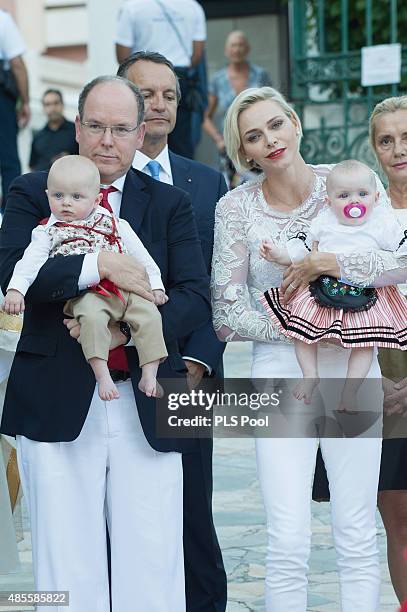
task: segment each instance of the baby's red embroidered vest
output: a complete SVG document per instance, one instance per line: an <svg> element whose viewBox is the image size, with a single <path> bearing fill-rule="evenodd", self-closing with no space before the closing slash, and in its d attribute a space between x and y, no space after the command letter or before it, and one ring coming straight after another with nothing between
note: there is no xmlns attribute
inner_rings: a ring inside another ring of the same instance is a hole
<svg viewBox="0 0 407 612"><path fill-rule="evenodd" d="M81 220L67 223L59 221L46 229L51 239L52 243L50 251L50 258L59 255L70 255L85 254L102 250L111 251L121 253L126 253L127 251L119 235L115 219L110 216L97 212L86 220Z"/></svg>

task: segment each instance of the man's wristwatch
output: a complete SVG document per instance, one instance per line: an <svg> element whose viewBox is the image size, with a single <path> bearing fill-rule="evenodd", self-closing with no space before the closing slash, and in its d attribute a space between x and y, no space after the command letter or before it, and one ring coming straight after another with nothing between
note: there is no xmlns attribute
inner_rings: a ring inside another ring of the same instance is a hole
<svg viewBox="0 0 407 612"><path fill-rule="evenodd" d="M131 338L131 333L129 324L125 322L121 321L119 323L119 328L121 333L126 337L126 341L124 345L123 346L127 345L130 342Z"/></svg>

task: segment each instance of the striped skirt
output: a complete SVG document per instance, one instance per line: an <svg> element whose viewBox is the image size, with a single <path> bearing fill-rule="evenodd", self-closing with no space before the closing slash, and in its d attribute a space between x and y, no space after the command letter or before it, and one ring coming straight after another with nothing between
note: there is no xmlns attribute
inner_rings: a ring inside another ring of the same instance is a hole
<svg viewBox="0 0 407 612"><path fill-rule="evenodd" d="M319 306L310 293L309 288L297 290L292 296L287 304L282 304L278 288L272 288L264 293L261 301L273 322L281 329L282 333L288 337L310 344L326 339L333 338L346 348L374 346L407 350L407 302L405 298L396 287L391 286L377 289L377 302L367 310L353 312Z"/></svg>

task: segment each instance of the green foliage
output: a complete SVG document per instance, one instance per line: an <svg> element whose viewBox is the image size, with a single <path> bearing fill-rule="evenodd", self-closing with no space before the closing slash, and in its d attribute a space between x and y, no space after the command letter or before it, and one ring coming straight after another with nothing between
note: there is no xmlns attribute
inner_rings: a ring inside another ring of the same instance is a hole
<svg viewBox="0 0 407 612"><path fill-rule="evenodd" d="M349 50L357 50L366 45L366 25L367 21L366 0L348 0ZM325 40L326 52L341 52L341 0L325 0L324 5ZM372 44L385 44L391 42L390 0L372 0L372 25L373 39ZM407 2L403 0L397 0L397 42L407 45ZM309 14L313 19L317 19L318 13L318 0L308 0Z"/></svg>
<svg viewBox="0 0 407 612"><path fill-rule="evenodd" d="M367 28L368 20L371 19L372 40L371 44L376 45L397 42L407 46L407 0L398 0L396 5L397 41L391 41L391 0L373 0L371 4L371 15L367 12L366 0L348 0L348 15L347 19L348 33L348 51L359 51L362 47L367 46ZM322 3L318 0L307 0L307 12L309 19L308 25L315 26L320 23L319 7L323 4L323 14L325 45L324 52L329 53L339 53L343 52L342 45L341 16L342 8L342 0L326 0ZM329 86L321 86L321 90L328 89L330 93L330 99L341 97L343 88L338 84L333 84ZM348 85L348 92L356 94L362 94L364 90L359 81L349 80ZM390 95L390 86L376 86L374 90L375 95L382 96ZM402 74L401 82L398 87L399 92L407 91L407 74Z"/></svg>

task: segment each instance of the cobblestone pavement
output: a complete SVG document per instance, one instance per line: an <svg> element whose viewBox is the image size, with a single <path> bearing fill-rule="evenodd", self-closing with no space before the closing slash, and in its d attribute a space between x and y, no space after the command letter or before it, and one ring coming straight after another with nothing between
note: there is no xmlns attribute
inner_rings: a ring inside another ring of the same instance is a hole
<svg viewBox="0 0 407 612"><path fill-rule="evenodd" d="M227 612L264 612L264 562L266 547L265 517L256 472L253 439L216 439L214 457L214 514L229 580L229 600ZM339 595L336 565L331 533L329 504L312 503L312 530L313 534L309 576L309 597L308 610L315 612L339 612ZM0 577L0 590L33 590L30 537L28 529L28 520L25 516L25 539L19 545L22 568L19 573ZM389 578L386 560L386 537L378 514L378 531L382 576L382 587L380 612L396 612L398 606ZM228 377L243 377L249 374L250 352L250 343L228 344L225 362L225 372ZM29 611L32 607L13 607L13 611ZM0 612L9 612L9 608L0 606Z"/></svg>

